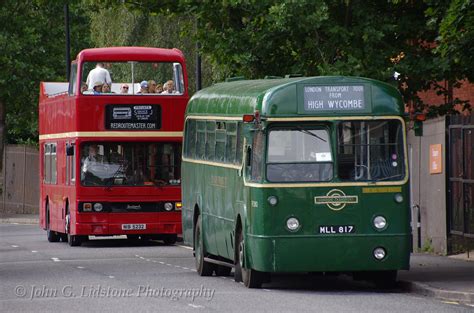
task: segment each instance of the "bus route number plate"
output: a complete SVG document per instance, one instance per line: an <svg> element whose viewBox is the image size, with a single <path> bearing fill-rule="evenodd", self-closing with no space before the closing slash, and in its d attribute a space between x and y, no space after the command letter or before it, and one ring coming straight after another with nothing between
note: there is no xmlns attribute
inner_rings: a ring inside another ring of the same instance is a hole
<svg viewBox="0 0 474 313"><path fill-rule="evenodd" d="M146 230L146 224L122 224L122 230Z"/></svg>
<svg viewBox="0 0 474 313"><path fill-rule="evenodd" d="M355 233L355 227L352 225L331 225L329 226L319 226L318 229L318 233L321 234L338 234Z"/></svg>

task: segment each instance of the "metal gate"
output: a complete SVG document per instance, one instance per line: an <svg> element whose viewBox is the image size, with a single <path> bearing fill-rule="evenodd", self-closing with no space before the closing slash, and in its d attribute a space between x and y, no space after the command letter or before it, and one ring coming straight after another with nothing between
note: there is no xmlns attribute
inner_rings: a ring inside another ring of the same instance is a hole
<svg viewBox="0 0 474 313"><path fill-rule="evenodd" d="M447 195L448 222L449 232L451 236L449 251L456 252L460 250L468 250L474 248L474 115L470 116L448 116L448 160L447 164L448 170L448 197Z"/></svg>

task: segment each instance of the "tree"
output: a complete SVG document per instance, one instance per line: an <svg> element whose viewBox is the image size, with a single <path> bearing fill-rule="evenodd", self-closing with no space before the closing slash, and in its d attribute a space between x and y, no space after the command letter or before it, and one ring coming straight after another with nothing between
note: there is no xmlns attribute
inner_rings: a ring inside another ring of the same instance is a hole
<svg viewBox="0 0 474 313"><path fill-rule="evenodd" d="M90 3L91 28L93 31L91 36L93 46L99 47L114 46L143 46L167 48L178 48L184 53L188 72L189 86L191 95L195 90L195 74L193 71L195 64L196 44L189 32L192 32L194 28L194 18L183 14L159 13L153 13L143 8L139 8L135 5L126 5L106 2L104 3ZM210 84L210 68L206 67L204 70L205 83Z"/></svg>
<svg viewBox="0 0 474 313"><path fill-rule="evenodd" d="M0 103L6 110L7 142L12 143L20 143L35 144L38 140L38 117L37 106L40 81L65 81L66 64L64 60L65 48L64 23L64 3L41 0L28 1L22 0L18 1L8 0L1 6L0 19L3 25L0 31L0 86ZM72 38L72 49L73 53L89 45L89 36L88 19L84 19L84 14L79 2L71 3Z"/></svg>
<svg viewBox="0 0 474 313"><path fill-rule="evenodd" d="M472 69L472 44L466 50L466 45L472 43L472 5L470 0L438 1L413 1L393 0L389 1L335 0L257 0L230 0L219 2L208 0L159 1L143 0L139 1L123 1L128 6L140 10L145 14L155 13L165 15L178 12L193 17L198 25L196 33L191 33L201 44L202 53L210 59L213 70L213 80L221 80L227 76L244 75L249 78L260 78L266 75L281 75L295 73L307 75L349 75L364 76L390 82L394 71L400 72L399 87L406 102L413 105L414 110L421 111L428 109L418 95L420 91L435 89L440 93L450 93L440 81L447 79L451 87L456 87L458 80L469 76ZM440 106L429 107L433 115L451 113L456 103L464 103L467 109L469 104L459 99L452 99ZM458 43L453 47L450 42L454 31L460 31L461 36L455 36ZM446 49L443 43L436 49L440 34L445 39ZM463 51L468 51L462 61L460 56Z"/></svg>

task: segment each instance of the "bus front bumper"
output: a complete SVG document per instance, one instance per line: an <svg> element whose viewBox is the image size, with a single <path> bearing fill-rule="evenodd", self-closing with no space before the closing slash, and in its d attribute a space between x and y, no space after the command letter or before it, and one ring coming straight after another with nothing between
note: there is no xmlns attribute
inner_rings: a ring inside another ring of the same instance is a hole
<svg viewBox="0 0 474 313"><path fill-rule="evenodd" d="M376 271L409 269L410 245L410 238L409 234L342 236L258 236L249 234L246 239L247 251L249 255L249 260L253 269L266 272L342 272L365 271ZM381 260L377 260L374 256L374 250L380 247L386 250L386 256Z"/></svg>
<svg viewBox="0 0 474 313"><path fill-rule="evenodd" d="M133 224L136 225L146 225L144 229L123 229L124 223L76 223L75 228L74 234L79 235L94 235L101 236L99 235L109 236L116 235L149 234L180 234L182 230L181 229L181 223L169 223L153 223Z"/></svg>

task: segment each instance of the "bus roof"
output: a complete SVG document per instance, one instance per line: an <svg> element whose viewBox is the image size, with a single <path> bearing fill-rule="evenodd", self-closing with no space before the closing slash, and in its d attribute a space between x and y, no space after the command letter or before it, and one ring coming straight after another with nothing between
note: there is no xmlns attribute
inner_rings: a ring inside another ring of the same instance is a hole
<svg viewBox="0 0 474 313"><path fill-rule="evenodd" d="M187 108L187 115L194 115L240 116L244 114L252 114L258 109L263 117L273 117L277 116L286 117L306 115L318 116L353 115L402 115L404 111L404 105L400 94L396 88L388 84L368 78L336 76L322 76L320 77L305 77L278 79L244 80L215 84L196 93L191 99ZM317 102L313 109L307 109L312 98L317 100L322 96L326 106L318 111ZM341 106L336 109L327 107L327 103L331 96L340 99ZM347 102L355 100L360 106L355 109L347 108ZM318 95L309 93L315 90L320 91ZM359 88L353 93L352 88ZM346 92L338 92L347 88ZM344 100L346 106L342 106Z"/></svg>
<svg viewBox="0 0 474 313"><path fill-rule="evenodd" d="M184 55L180 50L175 48L171 49L144 47L108 47L104 48L94 48L82 50L77 56L76 61L109 61L111 62L116 61L157 61L158 58L161 61L184 63Z"/></svg>

